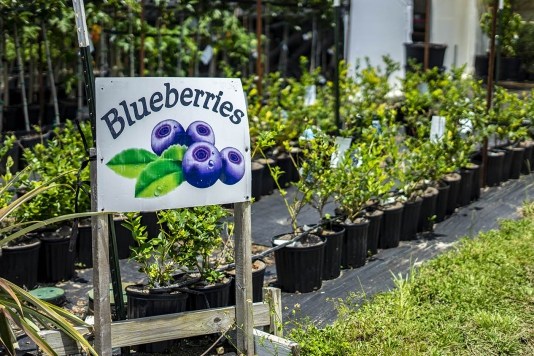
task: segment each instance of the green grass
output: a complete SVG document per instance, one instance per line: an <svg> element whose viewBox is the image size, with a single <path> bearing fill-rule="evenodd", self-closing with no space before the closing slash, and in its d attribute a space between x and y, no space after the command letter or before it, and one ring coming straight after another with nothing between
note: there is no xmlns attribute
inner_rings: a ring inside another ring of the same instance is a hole
<svg viewBox="0 0 534 356"><path fill-rule="evenodd" d="M474 240L464 239L453 249L404 277L395 277L396 288L390 292L379 294L359 305L355 301L361 300L361 295L354 294L346 300L336 302L339 313L338 321L323 329L319 329L307 322L301 322L286 337L301 343L302 355L520 355L534 355L534 220L531 215L519 221L503 221L499 230L481 234ZM525 212L534 212L533 206L526 206Z"/></svg>

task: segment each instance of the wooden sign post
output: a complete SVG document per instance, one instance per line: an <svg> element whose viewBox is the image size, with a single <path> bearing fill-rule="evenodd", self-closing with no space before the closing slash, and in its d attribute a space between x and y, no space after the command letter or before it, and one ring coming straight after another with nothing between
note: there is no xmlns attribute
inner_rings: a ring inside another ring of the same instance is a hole
<svg viewBox="0 0 534 356"><path fill-rule="evenodd" d="M213 78L99 78L96 82L93 76L83 0L73 0L92 130L94 147L90 149L92 211L149 211L212 204L235 203L236 304L237 344L240 353L250 356L254 355L254 343L252 291L250 176L250 144L246 106L240 81L235 79ZM114 334L111 322L109 287L110 282L108 217L104 215L92 218L94 306L94 346L99 355L111 355ZM166 139L170 132L175 135L171 143Z"/></svg>
<svg viewBox="0 0 534 356"><path fill-rule="evenodd" d="M109 287L109 248L108 217L104 215L91 217L93 262L94 314L94 325L95 329L94 336L94 349L101 356L112 356L111 339L111 317ZM89 37L86 22L83 0L73 0L77 32L85 82L86 92L93 136L93 146L96 142L95 125L94 76L93 76ZM96 148L92 147L89 153L90 158L91 202L91 211L97 211L98 201L97 173L96 154Z"/></svg>

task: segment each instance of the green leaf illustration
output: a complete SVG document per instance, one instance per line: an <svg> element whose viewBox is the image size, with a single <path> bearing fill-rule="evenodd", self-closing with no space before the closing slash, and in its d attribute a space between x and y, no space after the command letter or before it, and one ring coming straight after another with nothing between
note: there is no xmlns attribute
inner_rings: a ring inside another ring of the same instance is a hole
<svg viewBox="0 0 534 356"><path fill-rule="evenodd" d="M187 146L177 145L172 145L166 149L161 155L162 160L163 159L168 159L178 161L182 161L184 155L187 149Z"/></svg>
<svg viewBox="0 0 534 356"><path fill-rule="evenodd" d="M158 198L168 193L176 188L185 180L182 171L181 162L173 160L160 158L156 161L148 164L144 170L140 174L137 181L135 189L135 198Z"/></svg>
<svg viewBox="0 0 534 356"><path fill-rule="evenodd" d="M132 179L138 177L148 164L157 160L158 156L144 149L130 148L132 149L127 149L114 156L106 165L116 173L123 177Z"/></svg>

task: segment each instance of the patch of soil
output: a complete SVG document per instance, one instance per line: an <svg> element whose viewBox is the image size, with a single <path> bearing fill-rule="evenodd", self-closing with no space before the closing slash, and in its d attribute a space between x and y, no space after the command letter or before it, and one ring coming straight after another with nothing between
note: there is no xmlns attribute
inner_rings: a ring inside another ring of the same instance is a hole
<svg viewBox="0 0 534 356"><path fill-rule="evenodd" d="M267 246L253 244L252 247L252 255L255 255L260 254L269 249L269 247L265 247ZM269 265L270 266L274 265L274 263L275 263L273 254L271 254L263 258L263 260L268 268Z"/></svg>
<svg viewBox="0 0 534 356"><path fill-rule="evenodd" d="M257 260L253 262L252 266L252 270L255 271L257 271L266 268L267 264L264 262L260 260ZM235 275L235 269L229 269L231 270L228 270L225 272L231 275Z"/></svg>
<svg viewBox="0 0 534 356"><path fill-rule="evenodd" d="M311 233L301 238L297 241L293 247L303 248L312 246L317 245L323 242L323 241L318 235L312 234ZM296 236L292 234L286 234L284 235L280 236L276 239L279 240L284 240L288 241L294 238Z"/></svg>

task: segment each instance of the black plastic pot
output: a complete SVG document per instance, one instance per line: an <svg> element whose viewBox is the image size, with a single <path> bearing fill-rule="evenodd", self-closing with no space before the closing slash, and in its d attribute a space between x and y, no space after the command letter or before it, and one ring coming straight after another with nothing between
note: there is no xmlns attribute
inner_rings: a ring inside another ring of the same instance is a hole
<svg viewBox="0 0 534 356"><path fill-rule="evenodd" d="M78 238L76 246L76 260L81 268L93 268L92 253L92 230L90 225L78 226ZM125 221L122 219L115 218L114 223L117 245L118 255L119 259L128 259L131 255L130 246L137 246L137 244L133 238L131 231L121 225Z"/></svg>
<svg viewBox="0 0 534 356"><path fill-rule="evenodd" d="M533 151L534 145L533 147L532 142L525 142L520 145L524 148L524 153L522 161L521 173L526 175L531 173L533 169L532 168L531 162Z"/></svg>
<svg viewBox="0 0 534 356"><path fill-rule="evenodd" d="M276 164L280 169L282 173L278 178L278 182L281 188L287 187L291 181L293 176L293 171L295 168L290 156L285 152L276 158Z"/></svg>
<svg viewBox="0 0 534 356"><path fill-rule="evenodd" d="M332 227L332 229L322 234L327 238L327 242L325 247L324 254L322 280L329 280L337 278L340 274L342 259L344 238L346 229L339 225Z"/></svg>
<svg viewBox="0 0 534 356"><path fill-rule="evenodd" d="M265 262L259 260L254 262L259 264L259 269L252 269L253 301L254 303L263 301L263 285L266 267ZM233 278L230 286L229 293L228 305L236 305L236 292L235 279ZM235 270L231 271L228 271L227 274L234 278Z"/></svg>
<svg viewBox="0 0 534 356"><path fill-rule="evenodd" d="M345 228L345 232L343 242L341 264L342 268L357 268L365 265L367 254L367 237L369 224L369 220L363 219L363 220L350 224L343 223L338 226Z"/></svg>
<svg viewBox="0 0 534 356"><path fill-rule="evenodd" d="M486 54L482 55L476 55L475 58L475 77L478 79L486 79L488 75L489 71L489 56Z"/></svg>
<svg viewBox="0 0 534 356"><path fill-rule="evenodd" d="M435 213L436 217L435 222L437 223L441 222L445 219L448 199L450 187L446 182L440 181L437 188L438 194L436 201L436 211Z"/></svg>
<svg viewBox="0 0 534 356"><path fill-rule="evenodd" d="M443 179L449 186L449 194L447 202L446 214L449 215L453 214L456 208L458 198L459 186L462 178L459 174L455 173L451 173L446 175Z"/></svg>
<svg viewBox="0 0 534 356"><path fill-rule="evenodd" d="M41 241L38 239L33 239L25 245L12 246L12 247L5 246L1 248L2 255L0 257L0 277L1 277L21 287L25 287L28 289L33 289L37 283L39 252L41 245Z"/></svg>
<svg viewBox="0 0 534 356"><path fill-rule="evenodd" d="M195 285L188 288L195 292L194 294L190 294L187 300L187 305L186 310L190 311L224 307L228 306L230 293L230 288L232 284L232 278L228 276L227 281L211 285Z"/></svg>
<svg viewBox="0 0 534 356"><path fill-rule="evenodd" d="M324 250L326 246L327 240L323 235L322 242L312 246L304 247L291 247L287 246L274 252L276 264L276 269L278 281L278 287L287 292L292 293L296 292L307 293L321 288L322 284L322 271L324 263ZM281 234L272 238L272 243L280 237L287 234Z"/></svg>
<svg viewBox="0 0 534 356"><path fill-rule="evenodd" d="M132 232L122 225L125 219L115 218L114 221L114 225L116 237L117 246L118 254L119 259L126 259L131 256L131 252L130 247L137 246L137 244L133 238Z"/></svg>
<svg viewBox="0 0 534 356"><path fill-rule="evenodd" d="M253 200L257 201L261 199L261 195L263 182L263 174L264 166L257 162L252 162L251 167L251 193Z"/></svg>
<svg viewBox="0 0 534 356"><path fill-rule="evenodd" d="M482 163L477 161L473 161L473 166L467 168L473 171L472 179L471 196L471 200L478 200L480 197L480 191L482 183L481 180L483 168Z"/></svg>
<svg viewBox="0 0 534 356"><path fill-rule="evenodd" d="M471 200L472 181L473 171L469 169L462 168L459 173L461 177L461 179L458 191L457 206L460 207L468 205Z"/></svg>
<svg viewBox="0 0 534 356"><path fill-rule="evenodd" d="M502 168L500 183L505 182L509 180L510 178L510 174L512 163L513 156L513 152L509 149L505 149L501 151L504 153L503 166L503 170Z"/></svg>
<svg viewBox="0 0 534 356"><path fill-rule="evenodd" d="M520 59L517 57L500 57L500 61L499 80L507 80L514 81L518 80L519 71L520 67Z"/></svg>
<svg viewBox="0 0 534 356"><path fill-rule="evenodd" d="M75 251L69 251L70 242L70 238L40 237L41 241L41 247L39 253L39 260L38 281L42 282L51 283L70 280L74 274L74 263L76 255Z"/></svg>
<svg viewBox="0 0 534 356"><path fill-rule="evenodd" d="M404 207L402 217L402 221L400 237L400 241L408 241L413 239L416 237L419 219L421 207L423 199L418 197L415 201L408 201L404 203Z"/></svg>
<svg viewBox="0 0 534 356"><path fill-rule="evenodd" d="M443 65L445 53L447 46L446 44L429 43L429 55L428 68L430 69L436 67L441 68ZM415 59L416 63L423 64L424 60L425 44L422 42L416 42L414 43L404 43L406 63L408 63L410 59ZM407 69L411 69L408 64Z"/></svg>
<svg viewBox="0 0 534 356"><path fill-rule="evenodd" d="M387 206L382 209L383 213L379 239L378 248L384 249L397 247L399 244L401 227L402 225L402 215L404 207L402 203L397 203L393 205Z"/></svg>
<svg viewBox="0 0 534 356"><path fill-rule="evenodd" d="M521 170L523 163L523 158L525 149L522 147L513 147L512 149L511 147L512 155L512 163L511 163L509 179L518 179L520 178Z"/></svg>
<svg viewBox="0 0 534 356"><path fill-rule="evenodd" d="M486 175L485 184L490 187L497 186L501 183L501 178L503 174L503 166L505 157L504 152L498 152L488 151Z"/></svg>
<svg viewBox="0 0 534 356"><path fill-rule="evenodd" d="M436 210L436 206L438 193L437 189L432 187L428 187L425 191L422 197L422 201L417 228L417 232L431 231L433 223L431 219L435 214Z"/></svg>
<svg viewBox="0 0 534 356"><path fill-rule="evenodd" d="M135 290L135 286L129 286L125 289L127 297L127 313L128 319L133 319L154 316L176 313L182 312L186 310L186 305L188 298L188 294L182 293L165 293L159 294L145 293ZM162 353L169 349L173 346L174 340L165 340L137 346L137 351L141 352L156 353Z"/></svg>
<svg viewBox="0 0 534 356"><path fill-rule="evenodd" d="M272 194L275 187L275 183L270 171L269 166L274 167L276 163L273 159L269 158L270 159L258 159L257 162L265 166L264 167L262 174L262 178L261 195L268 195Z"/></svg>
<svg viewBox="0 0 534 356"><path fill-rule="evenodd" d="M93 268L92 251L92 230L90 225L78 226L78 239L76 243L76 260L80 268Z"/></svg>
<svg viewBox="0 0 534 356"><path fill-rule="evenodd" d="M141 220L141 224L145 226L146 226L146 230L148 234L148 239L151 239L157 237L160 232L160 226L158 223L158 218L156 212L141 212L142 219Z"/></svg>
<svg viewBox="0 0 534 356"><path fill-rule="evenodd" d="M376 211L366 213L365 217L369 220L369 224L367 236L367 250L371 252L371 256L377 254L381 226L382 222L383 212L380 210L374 210Z"/></svg>

